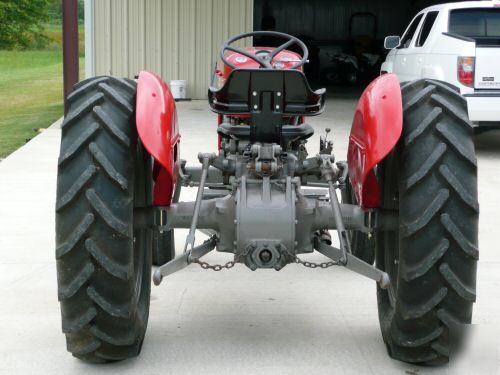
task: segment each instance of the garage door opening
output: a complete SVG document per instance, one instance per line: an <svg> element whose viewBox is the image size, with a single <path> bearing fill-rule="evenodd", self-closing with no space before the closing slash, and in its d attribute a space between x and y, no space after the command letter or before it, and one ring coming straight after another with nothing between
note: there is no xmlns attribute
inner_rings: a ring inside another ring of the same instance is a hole
<svg viewBox="0 0 500 375"><path fill-rule="evenodd" d="M383 41L386 35L402 35L411 18L420 10L428 6L447 1L413 0L402 0L398 1L388 0L372 1L366 0L254 0L254 30L271 30L283 32L296 36L305 42L310 52L309 62L304 69L312 87L327 87L330 95L335 95L341 88L343 95L349 94L356 95L372 80L379 75L381 65L387 53L383 47ZM254 46L277 45L280 42L262 38L254 40Z"/></svg>

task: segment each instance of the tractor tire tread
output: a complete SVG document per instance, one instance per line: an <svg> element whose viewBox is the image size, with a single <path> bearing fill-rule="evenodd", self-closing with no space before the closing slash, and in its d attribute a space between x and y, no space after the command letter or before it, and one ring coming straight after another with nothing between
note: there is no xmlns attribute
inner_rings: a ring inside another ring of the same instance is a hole
<svg viewBox="0 0 500 375"><path fill-rule="evenodd" d="M433 342L440 337L443 332L443 327L437 327L427 335L420 337L416 339L413 337L408 338L404 336L397 336L397 334L392 334L398 344L403 347L417 347Z"/></svg>
<svg viewBox="0 0 500 375"><path fill-rule="evenodd" d="M474 198L453 173L448 166L444 165L439 166L439 171L441 175L447 181L449 188L453 189L457 195L461 198L462 201L471 208L474 212L479 213L479 205L477 199Z"/></svg>
<svg viewBox="0 0 500 375"><path fill-rule="evenodd" d="M93 223L95 219L93 214L88 213L76 227L72 232L65 242L59 245L56 249L56 259L59 259L74 249L74 248L80 241L82 237L86 234L90 227Z"/></svg>
<svg viewBox="0 0 500 375"><path fill-rule="evenodd" d="M430 79L425 79L425 83L433 85L443 90L454 97L454 98L458 100L462 100L462 104L466 104L467 103L466 99L462 96L460 96L460 98L455 95L458 93L460 93L460 89L452 84L447 82Z"/></svg>
<svg viewBox="0 0 500 375"><path fill-rule="evenodd" d="M68 351L72 352L74 356L84 356L89 354L95 351L100 348L101 344L100 340L92 339L76 344L68 344Z"/></svg>
<svg viewBox="0 0 500 375"><path fill-rule="evenodd" d="M124 336L120 337L115 335L111 335L98 328L97 326L92 326L89 331L102 342L116 346L129 346L134 344L136 335L136 332L131 332Z"/></svg>
<svg viewBox="0 0 500 375"><path fill-rule="evenodd" d="M118 126L112 118L105 112L101 106L97 106L93 108L93 112L97 119L99 123L107 129L110 133L113 136L125 147L129 148L131 143L129 137L124 132L120 130Z"/></svg>
<svg viewBox="0 0 500 375"><path fill-rule="evenodd" d="M475 260L479 260L479 251L477 245L471 243L452 220L448 214L442 214L441 217L441 222L443 226L447 231L453 239L455 244L459 246L463 252Z"/></svg>
<svg viewBox="0 0 500 375"><path fill-rule="evenodd" d="M423 134L434 125L436 124L443 112L441 108L436 107L430 112L420 124L405 137L405 146L407 147L415 141L419 136Z"/></svg>
<svg viewBox="0 0 500 375"><path fill-rule="evenodd" d="M59 166L61 166L71 159L88 143L91 138L96 136L96 133L101 129L97 123L93 123L85 129L81 131L80 135L76 138L74 142L66 149L63 154L62 152L58 162Z"/></svg>
<svg viewBox="0 0 500 375"><path fill-rule="evenodd" d="M92 142L89 146L89 149L94 158L97 163L107 175L114 183L118 184L118 186L124 190L129 190L128 184L126 179L123 175L119 173L112 163L105 155L103 151L99 147L96 143Z"/></svg>
<svg viewBox="0 0 500 375"><path fill-rule="evenodd" d="M117 233L125 237L129 236L129 228L128 224L122 221L114 215L111 209L101 198L97 192L93 189L88 189L85 194L87 198L88 202L92 207L94 209L94 213L98 215L105 223Z"/></svg>
<svg viewBox="0 0 500 375"><path fill-rule="evenodd" d="M408 267L404 272L403 276L406 281L410 281L423 275L433 266L435 265L438 260L442 258L442 257L449 247L449 241L446 239L442 239L438 245L431 251L426 256L426 257L412 267Z"/></svg>
<svg viewBox="0 0 500 375"><path fill-rule="evenodd" d="M457 93L454 94L455 98L454 99L460 102L462 107L466 108L457 108L457 106L451 103L444 97L443 93L440 94L436 94L431 96L432 101L437 105L441 107L446 113L457 120L458 124L464 127L468 132L472 133L472 125L469 120L468 115L466 104L462 100L463 97Z"/></svg>
<svg viewBox="0 0 500 375"><path fill-rule="evenodd" d="M83 102L79 106L79 107L72 111L68 113L61 125L61 129L65 129L69 127L74 123L81 119L91 111L93 107L100 103L104 100L104 93L98 92L88 98L85 98Z"/></svg>
<svg viewBox="0 0 500 375"><path fill-rule="evenodd" d="M124 280L129 280L132 275L132 271L129 267L125 267L121 265L116 261L107 256L103 250L101 249L96 240L89 238L85 241L85 246L86 250L90 253L97 263L101 266L110 274L119 279Z"/></svg>
<svg viewBox="0 0 500 375"><path fill-rule="evenodd" d="M379 307L380 319L384 340L392 357L401 361L420 364L435 365L447 362L460 344L461 333L471 321L472 305L476 298L475 280L478 255L477 238L477 228L479 208L477 197L477 164L472 137L472 127L468 119L466 102L456 89L444 83L432 80L418 80L402 84L403 107L404 111L402 140L400 144L399 195L400 239L398 284L393 303L389 304L389 296L379 289Z"/></svg>
<svg viewBox="0 0 500 375"><path fill-rule="evenodd" d="M58 297L59 301L71 298L89 279L95 271L95 268L92 263L87 263L80 272L78 272L74 278L66 285L59 285Z"/></svg>
<svg viewBox="0 0 500 375"><path fill-rule="evenodd" d="M432 153L427 157L419 167L406 181L405 190L409 190L427 176L433 170L435 166L440 160L446 151L448 149L444 143L439 143Z"/></svg>
<svg viewBox="0 0 500 375"><path fill-rule="evenodd" d="M92 307L85 312L76 318L70 321L70 320L63 321L63 328L62 326L63 333L76 333L82 329L94 319L97 315L97 310Z"/></svg>
<svg viewBox="0 0 500 375"><path fill-rule="evenodd" d="M125 319L130 317L132 311L128 305L119 305L110 303L108 299L103 295L98 292L95 287L87 287L87 294L91 300L92 300L104 311L111 316L119 318L123 318Z"/></svg>
<svg viewBox="0 0 500 375"><path fill-rule="evenodd" d="M89 183L96 173L98 169L93 165L89 165L88 167L62 196L58 201L56 205L56 211L58 212L62 210L66 206L70 204L81 192Z"/></svg>
<svg viewBox="0 0 500 375"><path fill-rule="evenodd" d="M61 150L58 165L58 179L56 209L56 255L58 278L58 296L61 304L62 330L66 334L67 348L75 357L88 362L101 363L126 359L138 355L143 341L147 323L147 312L149 308L149 297L135 300L136 288L134 277L134 242L135 231L133 227L134 191L134 163L136 131L134 124L136 85L134 81L109 77L95 77L79 83L68 99L69 109L68 114L62 126ZM150 268L144 267L144 278L149 279ZM149 293L149 283L143 284L145 292Z"/></svg>
<svg viewBox="0 0 500 375"><path fill-rule="evenodd" d="M106 96L113 101L125 112L129 115L133 114L134 110L133 106L118 92L111 86L109 84L105 83L101 83L100 82L99 87L101 89L105 96Z"/></svg>
<svg viewBox="0 0 500 375"><path fill-rule="evenodd" d="M440 271L444 278L448 283L450 287L454 289L457 294L463 299L471 302L475 302L476 298L475 290L469 287L462 281L458 275L454 273L450 266L446 263L442 263L439 268Z"/></svg>
<svg viewBox="0 0 500 375"><path fill-rule="evenodd" d="M441 189L431 202L429 202L417 215L416 219L409 223L403 223L401 237L410 237L429 224L429 223L437 214L442 208L448 199L449 197L449 191L446 189Z"/></svg>

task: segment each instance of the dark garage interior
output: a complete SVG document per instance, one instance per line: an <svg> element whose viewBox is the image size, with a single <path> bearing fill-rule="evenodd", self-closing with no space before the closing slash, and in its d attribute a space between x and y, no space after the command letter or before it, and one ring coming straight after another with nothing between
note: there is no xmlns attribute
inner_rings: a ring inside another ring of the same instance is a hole
<svg viewBox="0 0 500 375"><path fill-rule="evenodd" d="M389 35L401 35L415 14L425 7L448 1L417 0L383 1L361 0L254 0L254 30L272 30L284 32L298 37L306 43L310 52L310 62L306 65L305 72L312 85L353 87L352 92L359 92L354 88L362 88L379 74L380 66L384 60L387 52L383 47L384 38ZM253 41L255 45L274 44L280 42L262 39Z"/></svg>

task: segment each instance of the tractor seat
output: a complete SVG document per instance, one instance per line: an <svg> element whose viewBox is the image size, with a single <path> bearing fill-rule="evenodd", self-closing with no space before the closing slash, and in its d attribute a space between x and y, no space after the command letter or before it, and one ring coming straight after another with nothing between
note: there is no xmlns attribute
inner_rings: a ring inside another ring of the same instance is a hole
<svg viewBox="0 0 500 375"><path fill-rule="evenodd" d="M316 91L312 91L303 72L296 70L252 69L238 69L231 72L222 88L209 87L208 93L210 106L214 112L228 115L251 114L266 112L287 116L312 116L320 114L324 109L325 100L324 95L326 89L320 89Z"/></svg>

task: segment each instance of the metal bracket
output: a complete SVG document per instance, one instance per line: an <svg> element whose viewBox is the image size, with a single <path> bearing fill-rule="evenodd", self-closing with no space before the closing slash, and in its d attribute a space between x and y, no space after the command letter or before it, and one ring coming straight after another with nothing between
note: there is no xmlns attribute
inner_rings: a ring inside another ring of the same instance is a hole
<svg viewBox="0 0 500 375"><path fill-rule="evenodd" d="M192 221L191 224L188 236L187 236L184 248L184 252L186 252L190 244L192 250L194 247L195 237L195 233L200 209L203 196L204 188L205 183L209 167L213 161L217 156L214 154L205 154L201 153L197 156L202 164L202 173L195 203Z"/></svg>
<svg viewBox="0 0 500 375"><path fill-rule="evenodd" d="M209 240L205 241L202 245L195 247L184 253L179 257L176 258L156 269L153 276L153 281L155 285L160 285L164 277L174 273L183 269L189 265L213 250L216 246L217 238L216 236L212 236Z"/></svg>
<svg viewBox="0 0 500 375"><path fill-rule="evenodd" d="M328 140L328 136L331 131L331 129L326 127L325 131L325 135L320 136L320 154L325 155L331 155L333 150L333 142L332 140Z"/></svg>
<svg viewBox="0 0 500 375"><path fill-rule="evenodd" d="M334 186L334 180L338 178L340 171L337 166L333 164L334 158L329 155L318 155L322 162L321 165L321 169L322 175L328 183L330 202L337 229L336 228L338 234L340 246L341 256L337 261L342 265L346 265L348 260L348 256L351 252L349 234L345 228L343 220L339 201Z"/></svg>
<svg viewBox="0 0 500 375"><path fill-rule="evenodd" d="M134 225L133 223L135 229L152 229L165 230L172 229L167 227L167 207L159 206L155 206L151 207L144 207L134 208Z"/></svg>
<svg viewBox="0 0 500 375"><path fill-rule="evenodd" d="M346 268L371 279L377 282L382 289L387 289L390 285L390 279L387 273L365 262L349 253L347 255L347 262L343 264ZM317 237L315 237L314 244L317 251L336 262L340 262L342 258L343 254L340 249L330 246L323 242Z"/></svg>
<svg viewBox="0 0 500 375"><path fill-rule="evenodd" d="M347 187L346 186L348 178L348 173L349 171L347 163L348 162L342 161L336 163L337 166L340 172L340 174L338 178L338 184L340 189L343 190Z"/></svg>

